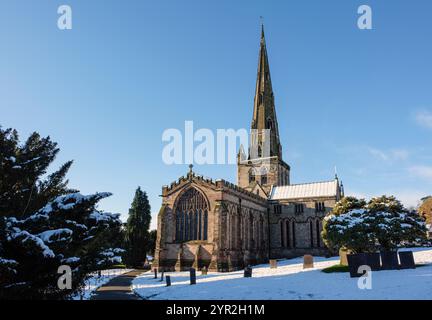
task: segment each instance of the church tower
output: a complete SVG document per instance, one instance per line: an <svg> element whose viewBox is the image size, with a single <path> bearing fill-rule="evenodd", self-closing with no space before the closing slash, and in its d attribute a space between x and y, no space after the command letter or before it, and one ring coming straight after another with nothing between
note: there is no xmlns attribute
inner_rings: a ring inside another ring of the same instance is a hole
<svg viewBox="0 0 432 320"><path fill-rule="evenodd" d="M267 196L272 186L289 185L289 179L290 167L282 159L282 147L280 141L272 86L264 31L264 27L262 24L258 65L253 113L248 154L247 156L242 148L238 155L238 185L243 188L259 193L263 196Z"/></svg>

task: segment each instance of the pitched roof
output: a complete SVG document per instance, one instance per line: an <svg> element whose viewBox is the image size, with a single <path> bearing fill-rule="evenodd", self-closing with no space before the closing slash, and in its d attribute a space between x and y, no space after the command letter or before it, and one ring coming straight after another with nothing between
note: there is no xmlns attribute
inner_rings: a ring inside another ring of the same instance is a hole
<svg viewBox="0 0 432 320"><path fill-rule="evenodd" d="M336 179L332 181L309 183L301 184L297 184L282 186L274 186L270 193L270 200L284 200L304 198L324 197L328 197L337 196L338 184L338 180Z"/></svg>

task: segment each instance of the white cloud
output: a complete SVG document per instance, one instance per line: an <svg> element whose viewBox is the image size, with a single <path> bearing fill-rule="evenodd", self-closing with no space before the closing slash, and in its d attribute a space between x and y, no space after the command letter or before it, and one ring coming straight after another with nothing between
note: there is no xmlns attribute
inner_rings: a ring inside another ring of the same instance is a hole
<svg viewBox="0 0 432 320"><path fill-rule="evenodd" d="M417 123L422 126L428 128L432 129L432 112L428 111L419 111L415 116Z"/></svg>
<svg viewBox="0 0 432 320"><path fill-rule="evenodd" d="M368 147L367 149L370 154L374 157L379 159L383 161L390 161L405 160L409 157L410 153L408 150L404 149L399 149L381 150L376 148Z"/></svg>
<svg viewBox="0 0 432 320"><path fill-rule="evenodd" d="M387 161L389 158L387 154L383 151L378 149L372 148L368 148L369 153L373 156L382 160Z"/></svg>
<svg viewBox="0 0 432 320"><path fill-rule="evenodd" d="M408 169L411 174L424 179L432 181L432 166L423 166L417 165L419 166L413 166Z"/></svg>
<svg viewBox="0 0 432 320"><path fill-rule="evenodd" d="M349 192L345 192L346 196L353 196L357 198L362 198L368 201L373 197L384 195L390 196L391 195L395 196L399 200L401 201L403 205L407 208L417 208L420 203L421 199L427 195L424 191L418 190L383 190L382 192L378 192L374 194L368 192L354 191Z"/></svg>

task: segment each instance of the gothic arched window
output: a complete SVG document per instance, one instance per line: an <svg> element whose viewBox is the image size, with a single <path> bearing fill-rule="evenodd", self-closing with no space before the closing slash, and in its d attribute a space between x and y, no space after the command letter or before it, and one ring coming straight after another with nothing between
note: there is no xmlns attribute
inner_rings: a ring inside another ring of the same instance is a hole
<svg viewBox="0 0 432 320"><path fill-rule="evenodd" d="M190 188L180 196L175 209L176 225L176 234L175 236L176 242L182 242L192 240L207 240L208 216L208 210L209 210L207 202L203 194L195 188Z"/></svg>
<svg viewBox="0 0 432 320"><path fill-rule="evenodd" d="M255 172L253 168L249 170L249 183L251 183L255 181Z"/></svg>

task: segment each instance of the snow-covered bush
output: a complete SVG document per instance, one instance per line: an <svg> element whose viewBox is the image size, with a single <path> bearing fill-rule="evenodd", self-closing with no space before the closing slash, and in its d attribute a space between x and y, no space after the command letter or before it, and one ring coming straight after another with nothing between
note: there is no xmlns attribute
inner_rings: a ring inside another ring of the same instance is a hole
<svg viewBox="0 0 432 320"><path fill-rule="evenodd" d="M88 273L108 265L110 261L99 253L116 246L121 241L120 222L118 215L102 212L96 208L97 202L111 194L101 193L85 196L67 187L68 182L65 177L73 162L69 161L51 174L47 174L48 167L54 160L59 150L56 143L48 137L43 138L37 133L32 133L24 143L20 143L17 131L12 129L5 129L0 128L0 299L26 299L65 298L73 291L79 289ZM57 271L59 266L68 264L72 269L72 291L60 290L56 284L60 275Z"/></svg>
<svg viewBox="0 0 432 320"><path fill-rule="evenodd" d="M426 228L423 219L415 212L411 212L405 209L399 201L393 197L381 196L383 197L372 198L367 204L362 200L358 200L352 197L343 199L335 206L335 210L331 212L324 218L323 229L323 238L327 246L332 249L337 249L341 248L348 249L354 253L373 252L379 250L391 250L396 248L400 245L424 241L426 234Z"/></svg>
<svg viewBox="0 0 432 320"><path fill-rule="evenodd" d="M104 231L113 230L120 227L119 215L98 211L96 205L98 201L110 195L109 193L101 193L85 196L75 193L58 197L41 209L27 218L20 220L13 217L3 218L4 236L1 241L0 260L1 269L9 268L11 274L7 279L1 278L0 286L2 294L7 297L54 298L65 297L78 289L88 273L111 265L121 263L120 257L121 249L104 248L99 245L100 237ZM72 279L73 287L72 291L67 292L58 288L57 283L59 276L57 270L60 265L69 265L72 269Z"/></svg>
<svg viewBox="0 0 432 320"><path fill-rule="evenodd" d="M333 214L327 215L324 219L325 241L332 249L341 248L348 249L354 253L373 252L375 247L375 236L373 232L373 228L367 212L365 209L352 209L346 213L342 213L338 215Z"/></svg>
<svg viewBox="0 0 432 320"><path fill-rule="evenodd" d="M398 247L400 244L407 243L422 242L426 237L426 227L424 219L416 212L405 209L401 202L392 196L382 196L380 197L372 198L367 205L367 209L371 218L374 220L373 226L376 239L380 249L385 250L392 250Z"/></svg>
<svg viewBox="0 0 432 320"><path fill-rule="evenodd" d="M355 251L364 252L369 250L371 246L369 238L365 232L365 225L361 222L364 217L364 208L366 204L365 200L347 196L336 203L332 211L324 218L322 236L325 243L328 248L334 251L336 251L341 248L356 248Z"/></svg>

